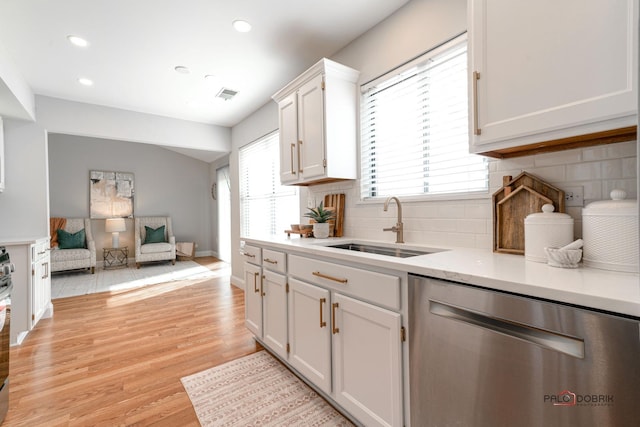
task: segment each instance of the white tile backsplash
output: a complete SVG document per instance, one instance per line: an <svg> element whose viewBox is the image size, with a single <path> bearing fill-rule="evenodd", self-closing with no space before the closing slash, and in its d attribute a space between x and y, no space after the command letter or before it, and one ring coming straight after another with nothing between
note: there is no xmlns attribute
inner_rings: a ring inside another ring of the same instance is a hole
<svg viewBox="0 0 640 427"><path fill-rule="evenodd" d="M570 181L574 181L594 179L602 179L602 162L585 162L587 163L570 164L566 166L567 173L566 174L566 180Z"/></svg>
<svg viewBox="0 0 640 427"><path fill-rule="evenodd" d="M603 179L618 179L623 177L623 173L622 168L623 159L612 159L608 160L602 161L602 175Z"/></svg>
<svg viewBox="0 0 640 427"><path fill-rule="evenodd" d="M504 160L489 159L489 181L490 189L485 199L422 201L418 202L402 201L405 242L436 246L440 245L490 249L493 245L493 215L491 195L501 187L504 175L516 176L525 170L561 189L579 186L583 188L585 204L598 200L606 199L613 188L621 188L627 191L629 199L637 198L636 167L637 163L636 141L549 153ZM346 193L345 236L395 242L395 233L381 231L386 227L390 227L395 223L397 211L395 204L390 205L388 212L384 212L382 203L370 204L359 203L359 189L356 180L308 187L309 197L319 202L327 193ZM582 219L582 207L571 207L566 210L574 219L575 238L581 237Z"/></svg>

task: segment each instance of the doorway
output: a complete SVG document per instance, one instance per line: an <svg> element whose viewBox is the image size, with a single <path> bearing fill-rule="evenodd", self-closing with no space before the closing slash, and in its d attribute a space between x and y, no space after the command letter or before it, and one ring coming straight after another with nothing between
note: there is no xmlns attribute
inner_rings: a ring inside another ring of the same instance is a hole
<svg viewBox="0 0 640 427"><path fill-rule="evenodd" d="M229 263L231 262L231 197L229 171L229 165L216 169L216 189L218 221L217 225L218 255L219 259Z"/></svg>

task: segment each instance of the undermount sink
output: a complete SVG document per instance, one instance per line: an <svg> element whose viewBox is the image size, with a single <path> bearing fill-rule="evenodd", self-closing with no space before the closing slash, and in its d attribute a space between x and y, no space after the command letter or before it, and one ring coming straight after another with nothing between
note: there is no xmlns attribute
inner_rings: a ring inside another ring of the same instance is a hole
<svg viewBox="0 0 640 427"><path fill-rule="evenodd" d="M434 253L438 251L425 251L401 248L391 248L366 244L346 243L345 244L329 245L328 247L347 250L384 255L395 257L405 258Z"/></svg>

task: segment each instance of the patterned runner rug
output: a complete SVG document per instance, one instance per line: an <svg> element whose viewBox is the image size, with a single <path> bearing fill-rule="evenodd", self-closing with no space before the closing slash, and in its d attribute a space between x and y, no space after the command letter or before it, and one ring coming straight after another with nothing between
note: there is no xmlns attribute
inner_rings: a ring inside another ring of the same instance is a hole
<svg viewBox="0 0 640 427"><path fill-rule="evenodd" d="M287 369L277 360L264 350L256 353L181 379L202 426L279 426L354 426L333 408L322 398Z"/></svg>

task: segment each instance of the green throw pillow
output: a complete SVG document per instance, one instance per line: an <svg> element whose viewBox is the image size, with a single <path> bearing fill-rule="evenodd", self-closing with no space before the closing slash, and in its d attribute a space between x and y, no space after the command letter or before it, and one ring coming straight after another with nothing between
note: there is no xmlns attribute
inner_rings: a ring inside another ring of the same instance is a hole
<svg viewBox="0 0 640 427"><path fill-rule="evenodd" d="M155 229L145 226L145 240L143 244L156 243L161 243L166 242L164 235L165 233L165 225L162 226Z"/></svg>
<svg viewBox="0 0 640 427"><path fill-rule="evenodd" d="M70 233L62 229L57 229L58 245L59 249L68 249L85 248L85 229L81 229L81 230L75 233Z"/></svg>

